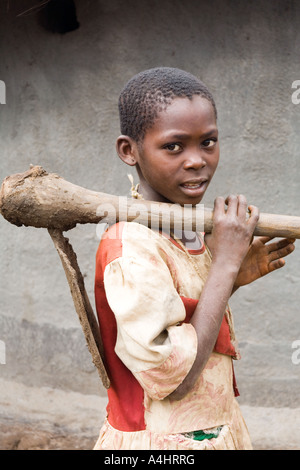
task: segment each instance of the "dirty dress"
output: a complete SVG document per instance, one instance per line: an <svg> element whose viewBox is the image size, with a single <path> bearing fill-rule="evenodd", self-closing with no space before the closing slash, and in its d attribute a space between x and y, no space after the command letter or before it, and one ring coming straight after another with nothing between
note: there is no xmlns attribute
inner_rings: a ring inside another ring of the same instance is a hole
<svg viewBox="0 0 300 470"><path fill-rule="evenodd" d="M237 392L232 361L238 357L230 308L226 311L214 349L204 369L190 392L180 401L172 401L169 396L185 378L192 366L197 353L197 335L189 321L195 309L208 274L211 258L202 238L202 247L198 250L190 250L188 254L170 236L157 232L137 223L122 222L110 227L102 238L96 255L95 301L103 341L106 367L110 380L108 395L107 415L94 450L160 450L251 449L251 441L236 398ZM194 437L200 431L208 436L198 440ZM199 267L196 273L194 263Z"/></svg>

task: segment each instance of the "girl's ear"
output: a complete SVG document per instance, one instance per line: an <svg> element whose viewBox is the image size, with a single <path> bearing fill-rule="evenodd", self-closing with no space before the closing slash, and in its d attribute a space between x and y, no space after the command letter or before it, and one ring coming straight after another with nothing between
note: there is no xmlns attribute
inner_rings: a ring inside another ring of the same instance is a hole
<svg viewBox="0 0 300 470"><path fill-rule="evenodd" d="M138 151L136 142L131 138L130 137L125 135L120 135L122 136L119 136L116 142L116 149L119 156L122 161L128 165L133 166L137 165L137 161Z"/></svg>

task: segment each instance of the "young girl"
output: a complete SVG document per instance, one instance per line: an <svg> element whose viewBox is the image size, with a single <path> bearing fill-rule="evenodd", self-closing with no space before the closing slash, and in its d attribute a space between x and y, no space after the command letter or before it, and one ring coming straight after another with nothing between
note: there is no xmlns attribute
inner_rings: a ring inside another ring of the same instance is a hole
<svg viewBox="0 0 300 470"><path fill-rule="evenodd" d="M162 231L154 231L137 223L120 223L108 229L101 241L97 252L95 290L96 306L104 345L106 366L111 382L108 394L107 418L102 428L95 449L174 449L178 450L217 449L251 449L250 438L235 397L238 393L235 382L232 360L238 358L231 311L227 303L234 290L284 265L283 258L294 250L293 240L286 239L268 244L266 237L253 239L253 232L259 218L259 210L253 206L248 207L245 197L240 195L215 199L213 232L203 238L201 233L175 233L171 237ZM157 68L140 73L130 80L120 95L119 106L122 135L117 139L117 150L120 157L126 164L136 167L139 178L139 185L135 195L146 200L194 205L201 201L218 165L219 149L216 107L212 96L203 83L190 74L177 69Z"/></svg>

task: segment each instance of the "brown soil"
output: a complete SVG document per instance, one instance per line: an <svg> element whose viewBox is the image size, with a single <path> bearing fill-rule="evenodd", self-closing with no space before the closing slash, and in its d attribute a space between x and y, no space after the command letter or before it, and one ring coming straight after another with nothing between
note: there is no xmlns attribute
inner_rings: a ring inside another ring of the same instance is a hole
<svg viewBox="0 0 300 470"><path fill-rule="evenodd" d="M74 434L69 432L67 433L62 430L53 431L41 430L29 424L23 423L5 423L1 422L0 441L0 449L3 450L92 450L95 444L97 438L95 437Z"/></svg>

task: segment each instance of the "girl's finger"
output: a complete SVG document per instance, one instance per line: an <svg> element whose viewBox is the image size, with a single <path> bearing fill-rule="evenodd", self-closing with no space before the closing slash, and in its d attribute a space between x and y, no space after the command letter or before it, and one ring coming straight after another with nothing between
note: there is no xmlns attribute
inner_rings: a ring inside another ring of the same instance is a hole
<svg viewBox="0 0 300 470"><path fill-rule="evenodd" d="M288 244L288 245L280 249L278 249L275 251L270 252L269 257L270 260L272 261L277 259L278 260L282 258L287 256L294 251L295 248L293 244Z"/></svg>
<svg viewBox="0 0 300 470"><path fill-rule="evenodd" d="M271 272L277 269L278 269L282 268L285 264L285 260L281 258L280 259L273 261L269 263L269 272Z"/></svg>
<svg viewBox="0 0 300 470"><path fill-rule="evenodd" d="M261 242L261 243L265 245L265 244L270 241L275 237L261 236L257 236L256 238L255 236L255 241Z"/></svg>
<svg viewBox="0 0 300 470"><path fill-rule="evenodd" d="M221 213L223 216L225 213L225 202L223 197L220 196L216 198L214 202L214 214L219 213Z"/></svg>
<svg viewBox="0 0 300 470"><path fill-rule="evenodd" d="M259 219L259 209L255 206L250 205L252 206L248 206L250 213L249 217L248 222L249 227L254 231L255 227L256 226Z"/></svg>
<svg viewBox="0 0 300 470"><path fill-rule="evenodd" d="M245 196L243 195L239 195L238 198L238 216L242 218L242 220L245 220L247 212L248 205L247 204L247 200Z"/></svg>
<svg viewBox="0 0 300 470"><path fill-rule="evenodd" d="M235 195L230 195L226 198L225 203L228 205L227 212L229 215L236 215L237 213L238 201L238 197Z"/></svg>
<svg viewBox="0 0 300 470"><path fill-rule="evenodd" d="M283 239L277 242L271 243L268 245L267 246L269 253L273 252L289 246L290 245L294 247L294 241L296 240L290 239Z"/></svg>

